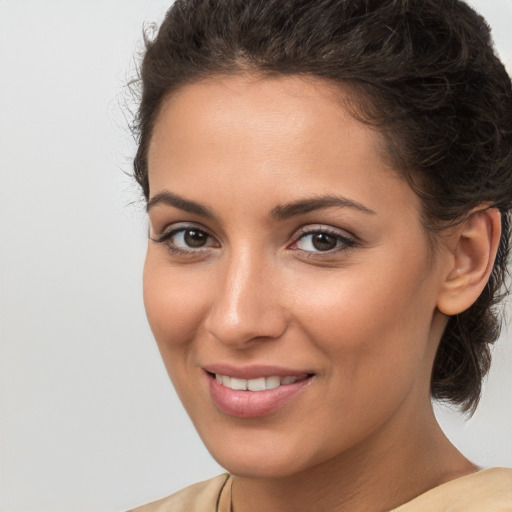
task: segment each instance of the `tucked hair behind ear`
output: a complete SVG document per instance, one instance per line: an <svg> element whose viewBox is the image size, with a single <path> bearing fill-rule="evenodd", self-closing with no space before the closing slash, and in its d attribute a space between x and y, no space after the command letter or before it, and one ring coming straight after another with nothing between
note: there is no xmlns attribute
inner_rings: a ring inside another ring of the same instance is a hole
<svg viewBox="0 0 512 512"><path fill-rule="evenodd" d="M503 290L510 244L510 212L512 204L512 93L510 79L493 49L486 21L460 0L177 0L168 12L155 38L146 40L146 53L141 66L142 95L135 127L139 145L134 164L135 175L147 200L149 193L147 154L154 124L164 98L186 84L217 74L249 73L264 74L297 74L319 77L337 84L352 95L355 116L381 132L386 140L388 157L394 168L407 179L422 201L424 228L433 241L439 231L463 218L470 210L483 203L497 207L502 215L502 234L497 257L488 285L474 305L464 312L451 318L440 343L432 374L431 391L435 398L460 404L464 411L473 411L479 400L482 380L490 366L490 345L498 338L500 325L496 309Z"/></svg>

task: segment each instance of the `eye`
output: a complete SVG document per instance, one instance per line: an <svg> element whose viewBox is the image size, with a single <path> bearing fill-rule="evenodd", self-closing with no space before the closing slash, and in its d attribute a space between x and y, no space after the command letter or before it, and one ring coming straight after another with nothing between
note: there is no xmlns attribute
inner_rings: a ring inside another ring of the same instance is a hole
<svg viewBox="0 0 512 512"><path fill-rule="evenodd" d="M192 228L187 229L183 229L177 232L171 237L174 244L179 247L186 248L201 248L206 246L210 237L208 234L200 230Z"/></svg>
<svg viewBox="0 0 512 512"><path fill-rule="evenodd" d="M338 232L324 228L322 229L311 229L309 230L303 229L299 236L290 248L312 253L333 252L346 249L354 246L356 242L347 236Z"/></svg>
<svg viewBox="0 0 512 512"><path fill-rule="evenodd" d="M152 240L158 243L165 244L169 250L179 253L188 253L198 251L212 247L218 247L219 245L213 237L205 231L195 226L181 226L169 230L156 238L152 238Z"/></svg>

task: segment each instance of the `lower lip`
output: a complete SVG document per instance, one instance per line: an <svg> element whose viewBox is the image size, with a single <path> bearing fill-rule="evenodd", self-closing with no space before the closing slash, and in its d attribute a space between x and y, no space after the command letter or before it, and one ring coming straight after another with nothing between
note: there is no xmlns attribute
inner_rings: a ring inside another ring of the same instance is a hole
<svg viewBox="0 0 512 512"><path fill-rule="evenodd" d="M276 388L262 391L246 391L234 390L219 383L211 374L207 374L209 384L210 396L217 407L223 412L231 416L242 418L255 418L267 415L273 412L288 403L306 386L310 383L311 377L302 380L294 383L280 386Z"/></svg>

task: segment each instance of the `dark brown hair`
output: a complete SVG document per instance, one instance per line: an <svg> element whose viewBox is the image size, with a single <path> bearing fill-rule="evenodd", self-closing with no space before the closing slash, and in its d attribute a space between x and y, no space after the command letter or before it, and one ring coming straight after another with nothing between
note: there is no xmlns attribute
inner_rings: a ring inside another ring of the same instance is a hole
<svg viewBox="0 0 512 512"><path fill-rule="evenodd" d="M146 38L146 51L140 70L142 93L135 129L139 146L134 162L135 176L147 200L149 196L147 153L154 123L164 98L183 85L214 75L252 72L260 75L291 74L319 77L340 85L343 90L353 91L358 118L382 132L387 144L387 153L395 169L405 177L422 200L424 225L429 236L462 219L475 207L485 204L498 208L502 215L502 234L495 264L487 286L478 299L469 309L451 318L440 343L432 374L431 391L433 397L458 404L466 411L473 411L480 397L482 380L490 365L490 345L499 337L500 325L496 309L503 291L510 241L510 212L512 204L512 94L510 78L493 50L489 29L483 18L460 0L177 0L169 10L155 39Z"/></svg>

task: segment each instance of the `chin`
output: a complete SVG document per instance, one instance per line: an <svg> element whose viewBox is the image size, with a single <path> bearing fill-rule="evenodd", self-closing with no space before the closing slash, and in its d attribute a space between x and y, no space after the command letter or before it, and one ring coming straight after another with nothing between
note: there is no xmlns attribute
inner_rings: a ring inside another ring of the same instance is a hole
<svg viewBox="0 0 512 512"><path fill-rule="evenodd" d="M307 468L299 468L296 464L290 465L291 460L275 461L269 461L262 458L261 457L257 460L248 459L244 461L234 460L230 457L229 460L225 460L217 459L220 465L226 469L232 475L244 478L277 479L289 477L298 473Z"/></svg>
<svg viewBox="0 0 512 512"><path fill-rule="evenodd" d="M300 473L322 461L317 460L314 453L306 454L304 443L296 444L292 443L287 446L287 442L275 443L247 442L238 442L232 442L225 446L213 446L206 443L208 449L215 460L232 475L247 478L285 478Z"/></svg>

